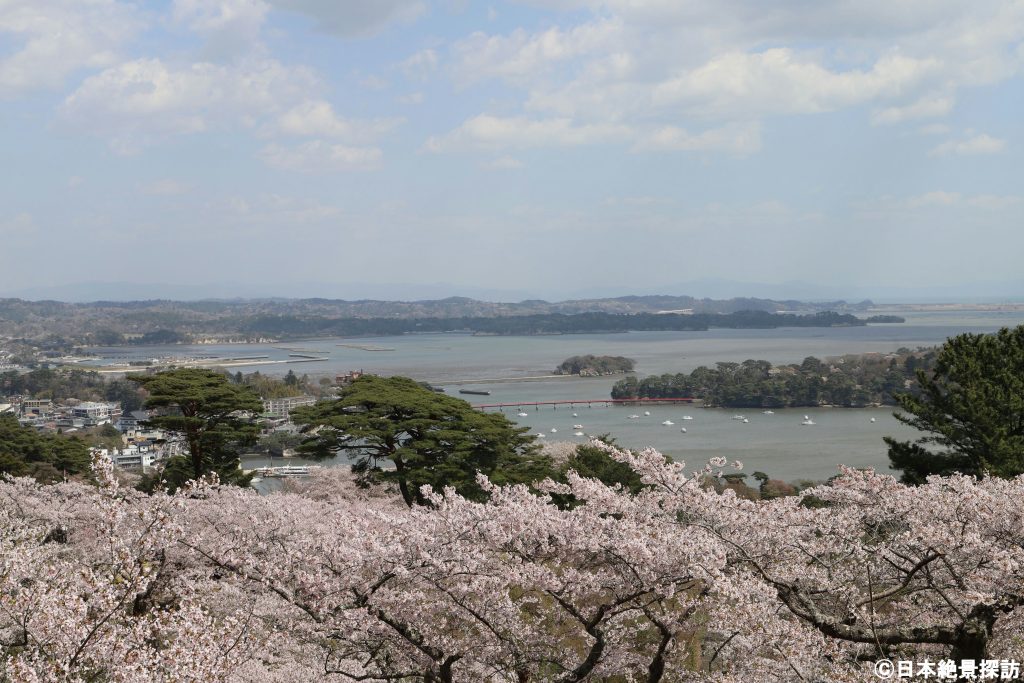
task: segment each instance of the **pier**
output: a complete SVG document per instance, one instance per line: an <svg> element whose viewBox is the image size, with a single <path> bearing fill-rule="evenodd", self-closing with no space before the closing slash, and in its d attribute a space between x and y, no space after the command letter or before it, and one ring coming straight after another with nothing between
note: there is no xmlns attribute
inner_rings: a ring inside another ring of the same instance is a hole
<svg viewBox="0 0 1024 683"><path fill-rule="evenodd" d="M481 404L473 405L474 408L484 410L490 408L502 409L506 407L514 408L523 407L534 407L538 409L542 406L551 406L556 410L559 405L567 405L571 408L579 406L593 407L594 403L600 406L619 405L677 404L691 404L696 400L692 398L650 398L618 399L605 398L601 399L574 399L550 401L520 402L510 402L490 404Z"/></svg>

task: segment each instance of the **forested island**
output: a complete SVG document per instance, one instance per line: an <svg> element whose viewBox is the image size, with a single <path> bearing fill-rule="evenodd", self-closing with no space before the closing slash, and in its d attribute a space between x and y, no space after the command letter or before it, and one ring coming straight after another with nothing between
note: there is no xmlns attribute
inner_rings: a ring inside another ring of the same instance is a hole
<svg viewBox="0 0 1024 683"><path fill-rule="evenodd" d="M620 356L597 356L588 354L584 355L573 356L565 360L553 371L555 375L599 376L628 373L633 371L635 364L633 359Z"/></svg>
<svg viewBox="0 0 1024 683"><path fill-rule="evenodd" d="M533 300L511 303L489 302L457 297L442 300L405 302L296 299L172 301L102 301L86 303L0 299L0 337L43 343L59 353L68 353L71 347L153 344L258 342L313 336L378 336L425 332L466 331L483 335L510 335L612 332L632 330L701 330L710 327L755 327L857 325L865 323L852 314L866 312L874 306L868 301L852 304L843 301L810 303L749 298L722 300L699 299L683 296L629 296L616 298L552 302Z"/></svg>
<svg viewBox="0 0 1024 683"><path fill-rule="evenodd" d="M916 371L932 369L936 353L935 349L917 350L901 349L891 354L875 353L845 356L823 360L813 357L806 358L802 363L776 366L765 360L747 360L741 363L719 362L714 368L700 367L690 373L666 374L644 378L628 377L616 383L611 391L612 398L699 398L711 407L757 408L811 407L826 405L860 407L875 404L896 405L894 394L917 390Z"/></svg>

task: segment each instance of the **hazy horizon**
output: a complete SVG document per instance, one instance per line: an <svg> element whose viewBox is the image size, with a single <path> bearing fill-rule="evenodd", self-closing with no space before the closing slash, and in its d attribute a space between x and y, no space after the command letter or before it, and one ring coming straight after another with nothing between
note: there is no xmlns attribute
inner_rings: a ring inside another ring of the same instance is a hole
<svg viewBox="0 0 1024 683"><path fill-rule="evenodd" d="M864 2L600 0L496 0L484 4L450 0L152 0L10 0L0 5L0 136L8 172L0 189L0 293L72 291L105 282L148 291L199 291L198 296L320 296L354 298L486 292L516 298L570 298L586 293L666 293L801 298L983 298L1024 296L1021 166L1024 161L1024 5L1012 0Z"/></svg>
<svg viewBox="0 0 1024 683"><path fill-rule="evenodd" d="M179 301L269 299L309 299L316 298L342 300L421 301L461 297L482 301L515 303L528 300L555 302L585 299L606 299L634 296L689 296L699 299L751 298L808 302L845 301L852 303L869 300L877 304L991 304L1024 302L1024 295L996 287L968 289L958 288L938 289L868 290L852 287L816 287L807 283L757 284L726 281L682 283L667 289L632 290L609 288L596 288L547 293L487 288L461 287L447 283L362 285L335 285L308 283L277 288L255 287L234 283L179 285L160 283L95 282L32 288L18 291L0 291L0 298L16 298L30 301L53 300L71 303L86 303L98 301L137 301L159 299Z"/></svg>

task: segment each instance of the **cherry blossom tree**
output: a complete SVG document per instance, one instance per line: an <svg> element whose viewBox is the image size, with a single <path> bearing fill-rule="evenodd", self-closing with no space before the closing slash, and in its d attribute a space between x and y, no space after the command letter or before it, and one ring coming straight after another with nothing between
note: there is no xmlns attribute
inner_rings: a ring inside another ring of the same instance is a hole
<svg viewBox="0 0 1024 683"><path fill-rule="evenodd" d="M400 681L442 682L723 681L730 682L877 681L872 662L881 658L926 661L1013 658L1024 638L1021 610L1024 576L1024 479L931 478L920 487L906 487L888 476L845 468L830 485L771 501L747 500L712 485L728 464L718 457L694 473L652 450L634 452L596 445L640 475L645 485L636 493L570 472L565 481L502 487L479 475L486 501L469 500L453 490L420 489L423 505L407 507L402 498L357 490L344 478L328 476L269 496L205 480L170 494L145 495L117 486L107 461L96 461L97 487L74 483L46 486L12 478L0 483L0 681ZM561 509L554 500L569 495L579 504Z"/></svg>

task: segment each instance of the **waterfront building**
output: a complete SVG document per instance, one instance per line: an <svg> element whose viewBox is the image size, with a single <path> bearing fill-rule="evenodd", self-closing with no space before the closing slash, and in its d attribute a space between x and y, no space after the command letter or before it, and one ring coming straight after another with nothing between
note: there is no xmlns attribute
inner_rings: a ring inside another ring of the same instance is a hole
<svg viewBox="0 0 1024 683"><path fill-rule="evenodd" d="M287 419L291 411L296 408L315 404L317 399L309 394L300 396L270 399L263 399L264 406L263 417L274 419Z"/></svg>

